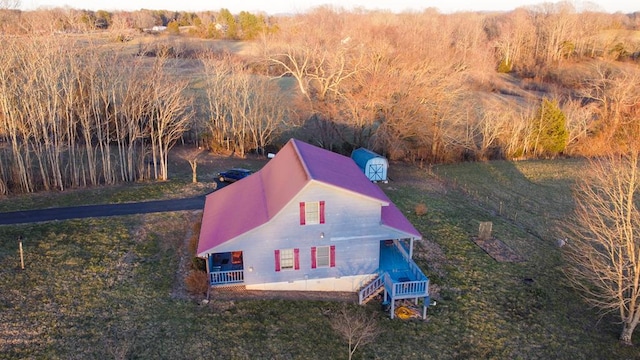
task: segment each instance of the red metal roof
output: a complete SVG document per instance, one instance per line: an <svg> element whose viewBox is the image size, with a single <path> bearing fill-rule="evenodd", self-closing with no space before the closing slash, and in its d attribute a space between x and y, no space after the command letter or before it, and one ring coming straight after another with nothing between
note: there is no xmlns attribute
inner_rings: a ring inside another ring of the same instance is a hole
<svg viewBox="0 0 640 360"><path fill-rule="evenodd" d="M382 206L382 224L420 238L420 234L391 202L381 189L370 181L358 167L351 158L296 140L292 139L259 171L235 183L207 195L205 203L198 248L198 255L202 256L213 248L269 221L297 194L311 181L316 181L341 188L359 195L369 197L381 202Z"/></svg>

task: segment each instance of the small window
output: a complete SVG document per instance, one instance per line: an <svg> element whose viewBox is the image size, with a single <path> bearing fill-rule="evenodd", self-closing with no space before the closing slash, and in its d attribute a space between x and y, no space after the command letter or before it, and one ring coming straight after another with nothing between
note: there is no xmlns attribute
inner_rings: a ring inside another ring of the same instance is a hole
<svg viewBox="0 0 640 360"><path fill-rule="evenodd" d="M319 218L320 220L319 213L319 202L307 202L305 205L305 214L306 224L319 224Z"/></svg>
<svg viewBox="0 0 640 360"><path fill-rule="evenodd" d="M330 263L330 247L328 246L323 246L321 247L317 247L316 252L316 261L317 267L329 267Z"/></svg>

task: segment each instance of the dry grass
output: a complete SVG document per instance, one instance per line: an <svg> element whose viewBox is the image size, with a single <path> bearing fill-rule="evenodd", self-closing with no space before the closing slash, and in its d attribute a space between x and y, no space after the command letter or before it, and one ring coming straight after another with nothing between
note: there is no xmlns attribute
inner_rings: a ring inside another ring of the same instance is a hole
<svg viewBox="0 0 640 360"><path fill-rule="evenodd" d="M288 297L281 293L217 291L208 306L199 305L200 296L174 296L177 290L185 292L190 263L189 244L197 228L198 214L183 212L2 227L0 251L0 358L197 358L208 352L214 358L257 358L310 359L345 358L346 348L341 337L332 330L329 315L342 308L342 302L355 302L353 294L345 294L343 299L304 294ZM428 321L379 319L383 331L375 342L363 348L357 357L401 359L510 358L637 358L637 349L618 347L616 318L598 316L563 282L561 257L554 241L549 219L558 219L571 208L570 184L580 173L579 163L565 160L550 162L495 162L442 166L428 169L404 165L401 176L381 186L425 238L415 247L415 259L430 278L433 299L438 303L428 311ZM471 240L471 234L476 234L478 221L493 221L493 234L516 252L527 255L527 260L519 263L497 263ZM208 157L210 172L237 165L257 169L265 160ZM27 269L19 271L14 238L24 235ZM372 316L382 315L379 304L371 303L360 309ZM420 217L414 210L416 203L428 205L428 211ZM185 161L187 179L190 171Z"/></svg>

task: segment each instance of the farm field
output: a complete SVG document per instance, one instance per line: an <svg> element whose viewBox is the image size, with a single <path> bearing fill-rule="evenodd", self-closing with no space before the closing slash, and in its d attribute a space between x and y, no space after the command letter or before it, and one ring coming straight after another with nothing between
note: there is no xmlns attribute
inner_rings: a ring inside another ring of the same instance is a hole
<svg viewBox="0 0 640 360"><path fill-rule="evenodd" d="M190 359L207 358L250 359L347 359L347 343L331 329L329 315L344 306L340 301L242 298L217 300L202 306L200 296L188 296L184 290L184 273L179 270L186 257L186 244L197 228L200 212L170 213L68 221L0 227L0 358L116 358ZM415 259L432 281L432 298L438 303L429 309L427 321L389 319L374 301L364 307L348 304L353 311L363 311L376 318L382 331L375 342L357 350L355 358L374 359L470 359L489 358L510 359L564 358L638 359L638 349L618 346L619 327L614 317L597 315L563 280L561 249L556 246L558 224L572 211L571 183L582 174L586 161L571 159L540 161L466 163L428 167L391 163L389 170L390 183L380 185L425 237L416 250ZM173 160L172 181L4 198L0 198L0 211L69 205L79 203L133 201L193 195L210 191L214 172L236 165L257 170L266 160L211 157L198 165L200 184L189 184L190 170L186 161ZM493 221L493 235L511 250L516 261L499 263L472 241L481 222ZM16 238L24 237L26 270L20 270ZM427 212L418 216L415 211L417 204L426 204Z"/></svg>

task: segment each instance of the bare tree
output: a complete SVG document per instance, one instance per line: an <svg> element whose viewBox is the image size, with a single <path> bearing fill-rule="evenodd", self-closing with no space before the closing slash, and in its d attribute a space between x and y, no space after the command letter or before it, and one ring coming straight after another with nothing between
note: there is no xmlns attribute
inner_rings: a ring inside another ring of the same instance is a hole
<svg viewBox="0 0 640 360"><path fill-rule="evenodd" d="M149 134L151 142L151 153L154 164L154 169L157 179L168 180L168 159L169 151L188 129L194 114L191 107L193 99L186 96L185 92L188 86L188 81L168 76L161 71L164 62L160 61L154 65L158 71L153 73L153 90L152 95L149 99L151 103L151 112L148 122ZM159 170L155 167L159 163Z"/></svg>
<svg viewBox="0 0 640 360"><path fill-rule="evenodd" d="M600 151L604 151L608 148L621 146L617 140L624 131L637 120L635 112L640 104L640 90L637 85L640 80L640 71L632 67L617 66L611 63L596 62L592 67L591 76L585 79L581 94L584 98L597 104L596 114L598 119L598 127L593 130L600 139L600 144L606 148Z"/></svg>
<svg viewBox="0 0 640 360"><path fill-rule="evenodd" d="M204 151L201 147L197 147L185 151L182 155L183 159L187 160L190 165L192 172L192 183L198 183L197 176L197 168L198 160L200 156Z"/></svg>
<svg viewBox="0 0 640 360"><path fill-rule="evenodd" d="M640 212L638 207L640 199L639 151L636 149L629 154L621 156L610 156L605 159L594 160L591 164L592 176L579 183L576 194L576 209L572 219L564 225L570 235L566 255L568 262L566 273L570 281L584 296L587 302L598 308L604 313L617 313L623 325L619 340L626 345L631 345L633 332L640 320Z"/></svg>
<svg viewBox="0 0 640 360"><path fill-rule="evenodd" d="M278 86L277 80L251 74L244 69L244 64L236 59L230 54L225 54L221 56L211 54L202 59L207 77L207 85L206 89L209 114L210 118L206 123L212 142L208 145L212 148L221 147L242 157L249 149L255 149L259 152L263 152L265 147L271 144L275 137L282 132L288 116L287 100Z"/></svg>
<svg viewBox="0 0 640 360"><path fill-rule="evenodd" d="M21 1L19 0L0 0L0 9L16 9L20 7L21 3Z"/></svg>
<svg viewBox="0 0 640 360"><path fill-rule="evenodd" d="M532 17L528 11L524 9L517 9L509 13L496 15L488 20L486 27L498 58L506 68L500 70L522 69L520 70L533 68L533 46L534 40L532 35L537 30L532 22Z"/></svg>
<svg viewBox="0 0 640 360"><path fill-rule="evenodd" d="M381 332L375 317L359 309L350 309L345 305L332 316L331 323L332 328L348 342L348 359L351 360L356 350L360 347L373 342Z"/></svg>
<svg viewBox="0 0 640 360"><path fill-rule="evenodd" d="M570 99L562 105L563 112L565 112L567 121L566 126L568 133L567 148L566 152L570 154L574 153L577 154L590 155L589 150L591 146L588 140L589 131L593 126L593 114L595 110L595 104L590 104L584 107L579 100Z"/></svg>

